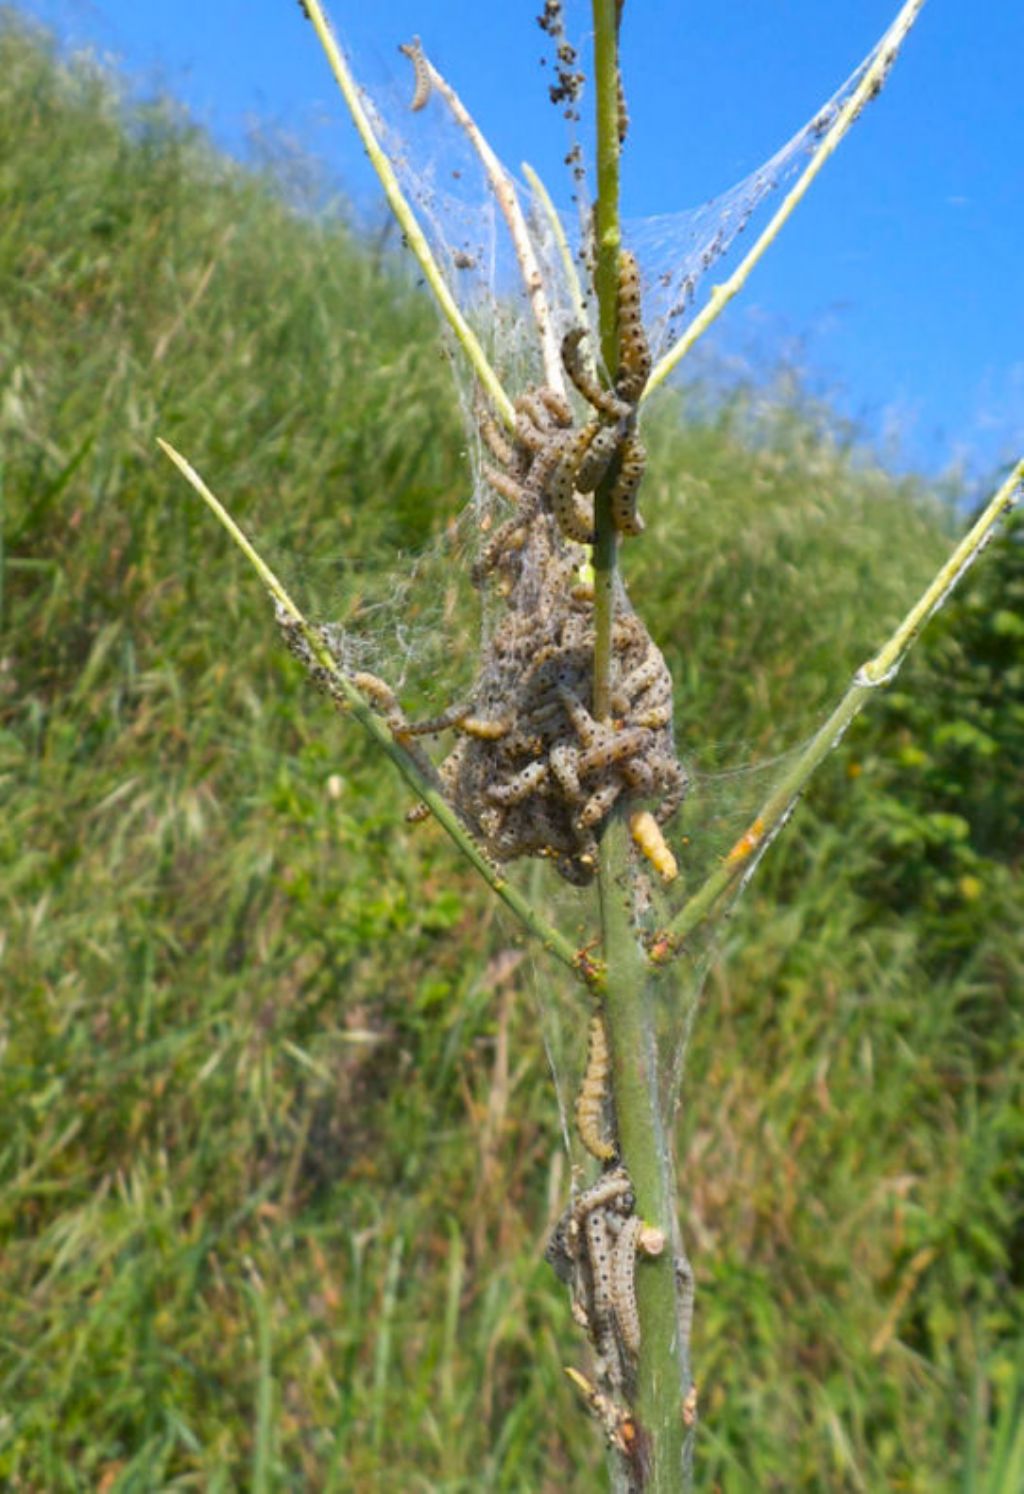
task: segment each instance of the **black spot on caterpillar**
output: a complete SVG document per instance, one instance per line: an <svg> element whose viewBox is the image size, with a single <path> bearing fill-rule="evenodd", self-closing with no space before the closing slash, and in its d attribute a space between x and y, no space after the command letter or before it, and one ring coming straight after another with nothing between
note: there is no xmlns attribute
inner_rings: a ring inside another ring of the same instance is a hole
<svg viewBox="0 0 1024 1494"><path fill-rule="evenodd" d="M591 1018L588 1035L587 1063L575 1109L577 1127L580 1138L587 1151L600 1161L609 1161L615 1156L616 1148L613 1140L603 1134L602 1127L607 1096L607 1084L610 1066L606 1032L603 1019L598 1013Z"/></svg>
<svg viewBox="0 0 1024 1494"><path fill-rule="evenodd" d="M408 57L413 66L415 84L413 97L410 103L410 110L415 112L421 110L428 102L432 89L429 66L423 51L420 39L417 35L410 44L400 44L399 51Z"/></svg>

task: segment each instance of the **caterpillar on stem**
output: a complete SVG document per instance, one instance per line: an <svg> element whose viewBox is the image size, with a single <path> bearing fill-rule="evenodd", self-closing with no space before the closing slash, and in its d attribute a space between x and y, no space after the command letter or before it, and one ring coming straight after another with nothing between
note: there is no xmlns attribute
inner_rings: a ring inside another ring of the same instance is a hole
<svg viewBox="0 0 1024 1494"><path fill-rule="evenodd" d="M610 1059L604 1022L600 1013L591 1018L588 1035L587 1063L575 1109L577 1128L582 1143L592 1156L603 1162L610 1161L616 1154L615 1141L603 1133L604 1110L606 1105Z"/></svg>
<svg viewBox="0 0 1024 1494"><path fill-rule="evenodd" d="M411 43L399 45L400 52L410 59L414 72L414 94L409 106L412 112L417 112L423 109L430 98L432 87L429 65L424 54L420 38L416 35Z"/></svg>

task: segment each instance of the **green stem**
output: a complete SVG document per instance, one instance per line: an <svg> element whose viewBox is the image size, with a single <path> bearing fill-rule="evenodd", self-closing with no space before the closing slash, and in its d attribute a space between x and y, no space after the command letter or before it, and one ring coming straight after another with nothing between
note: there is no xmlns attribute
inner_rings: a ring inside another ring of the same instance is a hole
<svg viewBox="0 0 1024 1494"><path fill-rule="evenodd" d="M719 911L725 899L736 895L749 879L762 855L788 818L813 772L833 749L875 691L890 681L901 665L925 623L939 609L988 543L995 525L1014 506L1024 486L1024 459L1013 468L981 515L877 654L859 669L842 699L765 801L754 820L717 869L651 945L654 959L669 959L697 927Z"/></svg>
<svg viewBox="0 0 1024 1494"><path fill-rule="evenodd" d="M619 217L618 63L617 0L593 0L595 81L597 117L597 166L598 192L595 208L595 287L598 299L601 351L608 374L613 379L617 370L617 284L621 238ZM617 537L610 516L611 477L601 484L595 496L594 590L595 650L593 692L593 714L600 721L610 716L611 641L617 560Z"/></svg>
<svg viewBox="0 0 1024 1494"><path fill-rule="evenodd" d="M670 1243L676 1240L675 1193L670 1144L659 1111L658 1063L651 967L632 926L630 903L631 873L628 836L622 815L613 815L601 842L598 879L605 974L604 1014L611 1052L613 1089L621 1156L633 1182L638 1213L649 1224L659 1227ZM643 1471L625 1464L617 1469L629 1488L657 1494L678 1494L682 1479L685 1432L681 1413L682 1385L688 1373L688 1346L680 1329L673 1246L654 1262L644 1263L636 1275L641 1334L633 1410L640 1431ZM617 295L621 238L619 220L619 89L617 0L593 0L598 192L595 210L596 285L603 362L612 380L617 372ZM611 641L619 545L611 518L609 496L614 477L611 473L595 496L595 642L593 707L598 720L610 716Z"/></svg>
<svg viewBox="0 0 1024 1494"><path fill-rule="evenodd" d="M669 972L654 973L637 941L630 916L631 871L626 828L620 817L610 826L602 842L599 889L606 964L606 986L603 1002L612 1060L613 1088L620 1152L632 1180L637 1211L646 1223L657 1225L669 1243L660 1257L639 1264L636 1286L641 1335L633 1409L643 1439L645 1478L632 1477L626 1487L650 1494L677 1494L682 1486L686 1434L682 1413L683 1391L689 1380L689 1345L681 1321L675 1265L676 1193L671 1144L659 1107L658 1045L655 1027L656 981L673 979Z"/></svg>
<svg viewBox="0 0 1024 1494"><path fill-rule="evenodd" d="M273 599L297 628L319 667L330 681L332 694L386 755L471 864L531 935L537 938L551 954L596 989L601 989L603 972L600 967L585 959L500 872L496 865L485 856L443 796L428 768L396 738L383 720L371 710L361 692L339 667L315 628L307 620L269 566L195 470L170 444L159 438L157 442L230 535L260 577Z"/></svg>

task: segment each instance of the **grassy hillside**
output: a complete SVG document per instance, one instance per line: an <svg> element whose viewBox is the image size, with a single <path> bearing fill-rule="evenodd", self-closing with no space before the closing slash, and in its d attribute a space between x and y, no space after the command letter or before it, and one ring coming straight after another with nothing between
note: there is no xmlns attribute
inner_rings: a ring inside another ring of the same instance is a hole
<svg viewBox="0 0 1024 1494"><path fill-rule="evenodd" d="M441 535L468 488L458 415L429 307L339 222L312 224L290 211L285 189L225 162L165 107L123 110L109 81L64 65L8 15L0 37L0 428L3 516L0 630L0 1486L17 1490L590 1490L602 1456L560 1367L581 1357L563 1292L540 1257L568 1180L528 967L511 956L509 931L436 834L406 828L404 795L310 689L276 639L259 589L154 448L158 432L192 457L241 519L272 514L271 544L299 558L356 548L368 566ZM1019 533L991 550L972 590L833 762L721 939L690 1055L679 1143L681 1205L700 1283L696 1354L704 1417L697 1454L702 1489L1003 1489L999 1444L1024 1396L1024 1082L1021 970L1022 584ZM776 752L804 734L945 550L947 520L913 483L893 481L822 413L794 401L766 415L744 393L680 422L669 405L652 430L651 545L637 547L631 582L679 679L679 740L699 764Z"/></svg>

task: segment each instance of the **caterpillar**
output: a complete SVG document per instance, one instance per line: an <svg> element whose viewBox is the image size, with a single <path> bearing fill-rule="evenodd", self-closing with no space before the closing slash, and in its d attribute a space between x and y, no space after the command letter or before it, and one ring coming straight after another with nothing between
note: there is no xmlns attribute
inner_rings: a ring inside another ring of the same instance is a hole
<svg viewBox="0 0 1024 1494"><path fill-rule="evenodd" d="M560 530L567 539L582 544L592 544L594 537L592 518L583 499L575 490L575 476L581 460L593 435L591 427L585 427L566 440L561 449L561 456L547 485L547 495Z"/></svg>
<svg viewBox="0 0 1024 1494"><path fill-rule="evenodd" d="M548 775L548 765L544 762L535 762L530 764L506 783L490 785L486 790L488 799L494 804L509 805L520 803L538 788Z"/></svg>
<svg viewBox="0 0 1024 1494"><path fill-rule="evenodd" d="M678 866L675 857L664 838L660 825L650 811L642 810L633 813L630 817L630 833L634 842L651 863L665 883L673 881L678 876Z"/></svg>
<svg viewBox="0 0 1024 1494"><path fill-rule="evenodd" d="M617 135L620 148L625 142L630 124L628 109L621 73L617 77Z"/></svg>
<svg viewBox="0 0 1024 1494"><path fill-rule="evenodd" d="M620 252L618 287L618 315L619 365L615 391L633 408L637 403L651 372L651 356L642 320L640 276L636 258L631 251L624 250Z"/></svg>
<svg viewBox="0 0 1024 1494"><path fill-rule="evenodd" d="M417 112L423 109L430 98L432 87L430 68L422 48L421 40L417 35L410 44L401 44L399 50L411 61L414 71L414 94L409 106L411 111Z"/></svg>
<svg viewBox="0 0 1024 1494"><path fill-rule="evenodd" d="M638 491L646 468L646 454L642 443L634 436L629 436L622 444L622 455L620 469L615 481L610 500L611 514L614 527L619 533L635 537L644 531L644 521L637 511Z"/></svg>
<svg viewBox="0 0 1024 1494"><path fill-rule="evenodd" d="M615 1156L616 1148L613 1140L602 1134L601 1125L607 1097L607 1083L610 1070L610 1060L604 1021L600 1014L595 1014L591 1019L589 1027L586 1067L575 1108L576 1123L580 1139L589 1153L600 1161L609 1161Z"/></svg>
<svg viewBox="0 0 1024 1494"><path fill-rule="evenodd" d="M491 571L495 570L506 552L515 552L523 547L527 538L527 532L521 516L517 515L500 526L471 569L471 579L475 585L480 586Z"/></svg>
<svg viewBox="0 0 1024 1494"><path fill-rule="evenodd" d="M593 436L579 464L575 481L579 491L590 492L596 488L606 473L621 439L621 433L617 425L607 425L599 428Z"/></svg>
<svg viewBox="0 0 1024 1494"><path fill-rule="evenodd" d="M564 335L561 347L562 361L567 373L580 395L596 410L616 421L627 418L631 412L628 404L616 394L602 386L593 371L584 360L581 345L588 333L584 327L575 327Z"/></svg>
<svg viewBox="0 0 1024 1494"><path fill-rule="evenodd" d="M606 768L636 755L646 748L650 740L647 732L642 728L630 728L609 736L588 749L579 760L579 772L583 776Z"/></svg>
<svg viewBox="0 0 1024 1494"><path fill-rule="evenodd" d="M482 439L498 462L505 468L511 467L515 460L515 453L512 446L506 439L489 410L481 405L477 410L477 422Z"/></svg>
<svg viewBox="0 0 1024 1494"><path fill-rule="evenodd" d="M439 715L419 722L405 724L405 734L411 736L438 735L458 725L470 713L471 705L458 705Z"/></svg>
<svg viewBox="0 0 1024 1494"><path fill-rule="evenodd" d="M537 388L536 394L537 398L553 418L558 425L564 428L572 425L573 417L572 410L566 399L555 390L548 386L542 385Z"/></svg>
<svg viewBox="0 0 1024 1494"><path fill-rule="evenodd" d="M685 795L690 781L688 774L681 764L672 759L671 768L671 776L669 785L655 815L657 826L663 826L671 820Z"/></svg>
<svg viewBox="0 0 1024 1494"><path fill-rule="evenodd" d="M612 1255L610 1282L611 1297L616 1326L622 1344L631 1356L638 1356L640 1347L640 1327L635 1288L635 1272L638 1241L644 1224L639 1215L634 1214L623 1222Z"/></svg>
<svg viewBox="0 0 1024 1494"><path fill-rule="evenodd" d="M512 728L512 722L509 716L491 720L467 714L455 723L458 731L465 735L484 741L497 741L508 735Z"/></svg>
<svg viewBox="0 0 1024 1494"><path fill-rule="evenodd" d="M588 801L577 820L577 825L580 830L590 829L602 822L622 792L623 784L618 780L612 780L597 789Z"/></svg>
<svg viewBox="0 0 1024 1494"><path fill-rule="evenodd" d="M571 801L578 801L582 797L577 766L577 750L568 744L564 743L552 747L549 756L551 770L564 795Z"/></svg>
<svg viewBox="0 0 1024 1494"><path fill-rule="evenodd" d="M482 466L482 475L489 486L501 496L518 505L522 506L527 493L522 485L507 473L493 467L485 462Z"/></svg>
<svg viewBox="0 0 1024 1494"><path fill-rule="evenodd" d="M407 732L410 727L392 688L384 681L377 676L365 671L354 673L351 677L351 682L366 696L369 701L385 719L392 732Z"/></svg>

